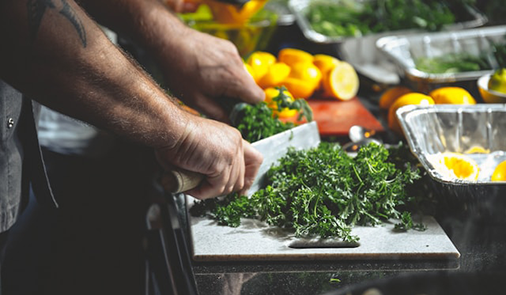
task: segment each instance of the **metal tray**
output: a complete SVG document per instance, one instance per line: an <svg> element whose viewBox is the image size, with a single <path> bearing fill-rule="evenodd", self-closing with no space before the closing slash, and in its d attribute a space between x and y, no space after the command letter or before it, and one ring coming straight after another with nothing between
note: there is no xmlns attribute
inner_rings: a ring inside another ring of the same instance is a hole
<svg viewBox="0 0 506 295"><path fill-rule="evenodd" d="M493 71L493 69L488 70L452 73L436 74L424 72L416 69L415 61L419 58L428 57L436 57L456 53L465 53L477 56L486 52L491 51L492 43L499 44L504 44L506 41L506 26L495 26L490 27L470 29L455 31L431 33L420 33L407 35L389 36L383 37L377 40L376 47L390 60L396 65L397 73L408 80L417 91L425 92L454 83L470 81L474 83L478 78ZM491 58L489 62L493 63L495 59Z"/></svg>
<svg viewBox="0 0 506 295"><path fill-rule="evenodd" d="M476 217L498 218L504 221L504 213L506 209L506 182L494 182L489 179L496 165L506 159L506 104L479 104L475 105L460 105L406 106L401 108L396 112L412 153L417 157L433 181L436 187L436 192L440 194L442 203L448 209L461 213L471 213ZM456 179L440 174L429 159L438 153L449 152L464 153L477 146L489 151L489 153L466 154L476 161L480 169L480 173L477 181L467 181Z"/></svg>
<svg viewBox="0 0 506 295"><path fill-rule="evenodd" d="M326 44L334 45L334 49L337 56L353 65L360 74L382 84L397 84L401 81L395 65L390 61L385 59L381 52L376 48L375 44L377 40L383 37L398 34L410 34L419 33L421 30L404 30L376 33L360 37L348 37L344 36L332 37L321 34L314 30L305 16L305 13L311 3L318 2L329 3L328 1L322 0L289 0L288 5L289 9L293 12L296 21L306 39L317 44ZM469 28L473 28L484 25L488 20L482 13L475 9L469 8L469 13L468 20L449 25L444 27L445 30L457 30ZM371 1L373 0L357 0L358 2ZM334 0L333 3L338 3Z"/></svg>
<svg viewBox="0 0 506 295"><path fill-rule="evenodd" d="M324 35L315 31L311 26L305 15L309 6L313 3L335 4L338 5L340 1L334 0L330 1L326 0L288 0L288 7L293 13L297 23L301 29L305 37L309 40L318 43L331 44L339 43L345 40L352 39L356 39L357 37L338 36L334 37ZM445 30L456 30L477 27L483 25L487 22L487 18L479 11L473 8L469 7L468 11L469 15L463 17L465 21L458 22L444 27ZM390 34L393 32L415 32L420 30L405 30L401 31L391 31ZM367 3L375 0L355 0L359 3ZM382 32L377 35L381 35L387 32ZM375 33L370 35L376 35Z"/></svg>

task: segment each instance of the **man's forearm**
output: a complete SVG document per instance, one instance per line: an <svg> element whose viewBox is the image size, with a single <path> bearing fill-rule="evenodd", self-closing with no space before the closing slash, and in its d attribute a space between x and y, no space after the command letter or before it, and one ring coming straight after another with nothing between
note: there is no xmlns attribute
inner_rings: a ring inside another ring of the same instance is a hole
<svg viewBox="0 0 506 295"><path fill-rule="evenodd" d="M80 0L79 3L100 23L108 27L117 32L128 36L148 50L153 57L158 58L162 58L158 56L163 54L163 58L167 57L167 52L172 52L174 57L178 54L178 50L177 45L179 40L185 39L187 33L190 29L178 19L178 17L168 10L167 7L158 0Z"/></svg>
<svg viewBox="0 0 506 295"><path fill-rule="evenodd" d="M169 145L179 139L184 128L186 116L147 75L110 42L97 25L72 0L5 0L0 3L0 35L4 45L0 49L0 77L18 89L52 108L151 146Z"/></svg>

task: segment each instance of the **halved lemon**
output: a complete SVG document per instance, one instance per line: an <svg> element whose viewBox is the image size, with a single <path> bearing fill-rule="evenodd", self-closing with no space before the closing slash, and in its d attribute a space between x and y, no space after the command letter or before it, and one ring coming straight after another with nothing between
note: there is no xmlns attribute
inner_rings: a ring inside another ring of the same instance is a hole
<svg viewBox="0 0 506 295"><path fill-rule="evenodd" d="M359 87L359 79L357 73L351 64L341 61L333 68L324 75L323 80L324 96L336 98L340 100L349 100L355 97L358 91Z"/></svg>
<svg viewBox="0 0 506 295"><path fill-rule="evenodd" d="M313 64L317 67L318 67L321 73L322 73L322 77L324 76L341 62L340 60L333 56L324 54L317 54L313 56ZM318 86L318 89L324 89L324 88L323 78Z"/></svg>
<svg viewBox="0 0 506 295"><path fill-rule="evenodd" d="M491 181L506 181L506 161L504 161L499 164L496 167L491 177Z"/></svg>
<svg viewBox="0 0 506 295"><path fill-rule="evenodd" d="M476 100L474 98L466 89L459 87L442 87L431 91L429 94L433 99L436 104L476 104Z"/></svg>
<svg viewBox="0 0 506 295"><path fill-rule="evenodd" d="M479 167L475 161L471 158L463 154L450 152L444 152L446 153L439 154L434 157L431 162L432 162L436 170L442 175L447 177L454 178L462 180L473 181L477 180L480 171Z"/></svg>

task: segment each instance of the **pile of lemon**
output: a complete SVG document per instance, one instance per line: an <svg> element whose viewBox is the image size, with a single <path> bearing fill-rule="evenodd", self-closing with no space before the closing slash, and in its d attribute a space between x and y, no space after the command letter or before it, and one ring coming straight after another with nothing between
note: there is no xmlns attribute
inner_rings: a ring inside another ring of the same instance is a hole
<svg viewBox="0 0 506 295"><path fill-rule="evenodd" d="M466 155L459 153L449 152L445 152L445 153L433 155L429 159L433 165L436 170L442 175L451 179L457 179L471 181L477 181L480 169L478 165L473 159Z"/></svg>
<svg viewBox="0 0 506 295"><path fill-rule="evenodd" d="M245 67L252 76L258 85L265 90L272 88L284 86L291 95L293 97L297 99L309 99L318 92L318 97L332 97L341 100L349 100L356 96L359 86L359 78L353 66L332 56L324 54L318 54L314 55L302 50L294 48L285 48L280 50L277 56L268 52L258 51L252 53L247 59L245 63Z"/></svg>
<svg viewBox="0 0 506 295"><path fill-rule="evenodd" d="M460 179L466 181L476 181L480 173L480 167L474 159L465 154L450 152L447 152L440 154L429 156L429 160L440 174L450 178ZM506 181L506 161L503 161L497 165L490 177L490 181ZM481 151L485 153L489 151Z"/></svg>
<svg viewBox="0 0 506 295"><path fill-rule="evenodd" d="M402 131L395 112L401 107L407 105L423 105L446 104L458 104L463 105L476 104L476 101L468 91L460 87L441 87L433 90L427 94L416 92L405 86L395 86L383 92L379 101L379 107L388 112L388 122L389 128L401 135ZM477 181L480 171L479 165L467 154L485 153L489 153L490 150L475 146L462 153L450 152L434 155L429 159L435 168L439 173L448 177L468 181ZM496 166L490 178L491 181L506 181L506 160Z"/></svg>
<svg viewBox="0 0 506 295"><path fill-rule="evenodd" d="M403 106L410 105L422 105L445 104L476 104L476 100L474 98L466 89L459 87L441 87L433 90L428 94L414 91L407 87L403 86L396 86L386 90L381 96L379 102L379 107L388 112L388 125L390 129L399 134L402 134L402 130L398 121L396 114L397 109Z"/></svg>

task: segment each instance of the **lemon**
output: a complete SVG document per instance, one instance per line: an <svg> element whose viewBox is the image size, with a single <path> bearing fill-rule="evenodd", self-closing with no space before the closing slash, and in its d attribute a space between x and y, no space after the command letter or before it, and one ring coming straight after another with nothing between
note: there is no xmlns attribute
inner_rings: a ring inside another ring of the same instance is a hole
<svg viewBox="0 0 506 295"><path fill-rule="evenodd" d="M383 92L379 100L379 106L381 109L388 110L390 106L394 103L396 99L405 94L412 92L412 90L407 87L403 86L396 86L388 89Z"/></svg>
<svg viewBox="0 0 506 295"><path fill-rule="evenodd" d="M288 91L292 94L294 98L299 99L306 99L310 98L313 94L315 90L315 86L314 84L301 79L294 78L290 77L287 77L281 84L281 85L286 87Z"/></svg>
<svg viewBox="0 0 506 295"><path fill-rule="evenodd" d="M472 95L468 91L463 88L459 87L441 87L430 92L429 94L433 99L436 104L476 104L476 101Z"/></svg>
<svg viewBox="0 0 506 295"><path fill-rule="evenodd" d="M458 153L447 152L434 156L431 161L437 171L442 175L447 177L454 178L462 180L473 181L477 180L479 173L479 167L475 161L471 158L465 155Z"/></svg>
<svg viewBox="0 0 506 295"><path fill-rule="evenodd" d="M356 96L359 88L359 79L357 74L354 68L347 62L341 61L334 67L323 76L323 80L324 96L332 97L336 98L340 100L349 100Z"/></svg>
<svg viewBox="0 0 506 295"><path fill-rule="evenodd" d="M496 167L491 177L491 181L506 181L506 161L504 161L499 164Z"/></svg>
<svg viewBox="0 0 506 295"><path fill-rule="evenodd" d="M490 150L488 149L486 149L480 146L474 146L463 152L466 154L486 154L490 153Z"/></svg>
<svg viewBox="0 0 506 295"><path fill-rule="evenodd" d="M255 77L255 73L251 65L244 63L244 66L247 72L256 80Z"/></svg>
<svg viewBox="0 0 506 295"><path fill-rule="evenodd" d="M264 100L267 104L272 110L274 115L276 115L281 118L287 118L295 116L297 114L297 110L293 110L288 108L284 108L280 111L277 110L277 106L275 102L274 103L273 98L277 97L280 93L280 90L273 87L269 87L264 90L265 95L265 99ZM293 101L293 96L289 91L285 90L282 92L287 96Z"/></svg>
<svg viewBox="0 0 506 295"><path fill-rule="evenodd" d="M269 67L266 74L258 80L257 84L263 89L275 86L279 86L281 82L287 78L291 71L291 68L286 64L282 62L276 62Z"/></svg>
<svg viewBox="0 0 506 295"><path fill-rule="evenodd" d="M411 92L413 93L408 93L403 95L396 100L390 107L388 113L388 125L390 129L399 134L402 134L402 130L397 117L396 112L400 107L408 105L434 105L434 100L429 96L421 93L415 92Z"/></svg>
<svg viewBox="0 0 506 295"><path fill-rule="evenodd" d="M289 77L303 80L314 85L315 89L318 84L319 84L322 77L321 71L311 62L297 62L299 63L292 64L290 73Z"/></svg>
<svg viewBox="0 0 506 295"><path fill-rule="evenodd" d="M340 63L340 60L333 56L328 55L324 54L317 54L313 56L313 64L317 67L318 67L321 73L322 73L322 77L326 75L330 71ZM320 89L324 89L324 88L323 78L317 88Z"/></svg>
<svg viewBox="0 0 506 295"><path fill-rule="evenodd" d="M322 74L327 72L332 69L340 63L340 60L333 56L328 55L324 54L317 54L313 56L313 64L319 68L322 73Z"/></svg>
<svg viewBox="0 0 506 295"><path fill-rule="evenodd" d="M302 98L307 99L311 97L317 88L321 80L322 75L319 69L311 62L299 62L291 65L291 70L287 78L281 83L297 98Z"/></svg>
<svg viewBox="0 0 506 295"><path fill-rule="evenodd" d="M248 58L246 62L251 68L254 73L254 78L257 83L268 71L269 67L276 62L276 57L272 54L267 52L259 51L254 51Z"/></svg>
<svg viewBox="0 0 506 295"><path fill-rule="evenodd" d="M307 62L312 63L313 61L313 55L305 51L299 49L291 48L283 48L285 49L281 49L278 53L278 61L283 62L290 66L292 66L297 63L303 62Z"/></svg>
<svg viewBox="0 0 506 295"><path fill-rule="evenodd" d="M506 68L502 68L497 70L492 74L492 75L489 80L488 87L491 90L503 93L506 93Z"/></svg>

